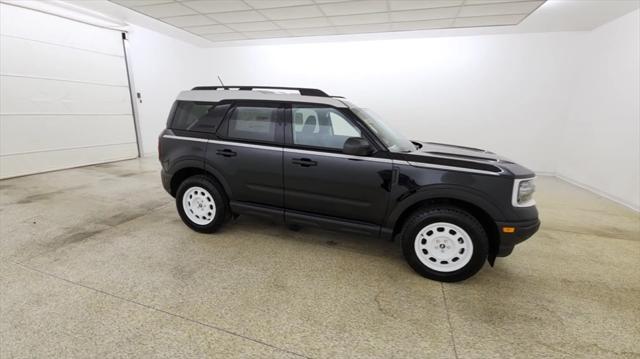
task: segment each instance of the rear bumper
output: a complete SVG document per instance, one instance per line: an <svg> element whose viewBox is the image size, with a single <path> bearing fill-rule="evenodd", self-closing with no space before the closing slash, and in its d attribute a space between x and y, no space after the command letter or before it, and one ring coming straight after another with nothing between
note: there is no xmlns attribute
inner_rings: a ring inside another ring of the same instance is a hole
<svg viewBox="0 0 640 359"><path fill-rule="evenodd" d="M538 218L534 220L521 222L499 222L497 223L500 236L500 243L497 254L498 257L504 257L510 255L514 247L514 246L524 241L532 236L537 232L541 224ZM502 228L504 227L515 227L515 231L512 233L503 233Z"/></svg>
<svg viewBox="0 0 640 359"><path fill-rule="evenodd" d="M161 178L162 184L164 188L169 194L173 195L171 192L171 177L164 169L162 170L161 171Z"/></svg>

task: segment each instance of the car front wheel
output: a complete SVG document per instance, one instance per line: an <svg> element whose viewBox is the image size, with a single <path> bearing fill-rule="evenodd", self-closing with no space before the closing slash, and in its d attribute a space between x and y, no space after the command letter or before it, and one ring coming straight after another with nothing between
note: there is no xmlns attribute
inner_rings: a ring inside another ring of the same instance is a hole
<svg viewBox="0 0 640 359"><path fill-rule="evenodd" d="M419 210L412 215L405 224L402 236L402 243L403 253L410 266L419 274L430 279L445 282L457 282L471 277L481 269L488 256L488 240L484 229L477 219L463 209L444 207L430 207Z"/></svg>

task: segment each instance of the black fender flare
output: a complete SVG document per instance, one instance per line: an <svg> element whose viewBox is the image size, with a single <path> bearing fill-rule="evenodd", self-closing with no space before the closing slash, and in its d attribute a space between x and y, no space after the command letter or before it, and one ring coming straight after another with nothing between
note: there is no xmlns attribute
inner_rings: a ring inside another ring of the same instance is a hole
<svg viewBox="0 0 640 359"><path fill-rule="evenodd" d="M421 202L436 199L450 199L457 200L469 203L485 211L495 222L504 218L504 214L489 198L489 196L480 191L468 187L446 184L448 185L431 185L423 187L412 193L402 198L394 205L393 205L385 222L385 227L389 228L393 228L400 217L404 214L406 210Z"/></svg>
<svg viewBox="0 0 640 359"><path fill-rule="evenodd" d="M208 165L201 157L183 157L177 159L172 165L169 172L171 175L171 181L173 181L173 177L179 172L185 169L189 169L190 168L198 170L210 175L219 183L221 184L224 190L230 199L231 193L231 189L228 183L224 179L224 178L220 172L212 166Z"/></svg>
<svg viewBox="0 0 640 359"><path fill-rule="evenodd" d="M204 171L214 177L222 186L226 194L228 199L233 198L231 187L224 177L221 172L205 160L203 163Z"/></svg>
<svg viewBox="0 0 640 359"><path fill-rule="evenodd" d="M202 158L199 158L190 156L188 157L181 157L176 159L173 163L168 171L172 175L186 168L192 168L203 169L203 162Z"/></svg>
<svg viewBox="0 0 640 359"><path fill-rule="evenodd" d="M184 156L176 159L170 162L170 165L165 167L165 164L163 163L164 170L169 178L170 194L174 197L177 190L174 186L175 175L181 171L185 169L191 168L193 169L202 170L202 159L194 156ZM169 164L169 162L166 163Z"/></svg>

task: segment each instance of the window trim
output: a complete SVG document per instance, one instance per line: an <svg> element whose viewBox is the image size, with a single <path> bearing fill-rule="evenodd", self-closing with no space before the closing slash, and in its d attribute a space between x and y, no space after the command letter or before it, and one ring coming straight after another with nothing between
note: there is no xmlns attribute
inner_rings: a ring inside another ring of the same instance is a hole
<svg viewBox="0 0 640 359"><path fill-rule="evenodd" d="M312 108L327 108L332 109L344 117L350 125L360 130L361 136L367 140L375 150L370 156L361 156L364 157L370 157L375 155L381 151L379 140L369 132L368 128L362 124L357 116L350 111L343 111L346 110L329 105L323 104L309 103L291 102L286 104L284 120L285 125L284 132L284 144L287 148L314 151L331 153L344 154L343 150L339 149L298 144L294 144L293 133L293 106L296 106ZM386 148L382 148L386 151Z"/></svg>
<svg viewBox="0 0 640 359"><path fill-rule="evenodd" d="M166 126L167 129L172 129L173 123L175 119L175 116L176 112L179 102L177 99L173 104L170 110L167 121Z"/></svg>
<svg viewBox="0 0 640 359"><path fill-rule="evenodd" d="M174 102L174 103L170 111L169 119L166 128L174 131L178 131L188 133L195 133L209 135L215 135L220 127L224 121L225 116L228 109L228 103L221 102L201 101L196 101L178 100ZM223 110L225 111L222 115L220 120L215 128L205 131L201 129L199 130L197 125L194 129L188 129L174 128L177 117L178 108L182 103L203 104L214 106L214 110ZM227 106L227 110L222 109L225 106Z"/></svg>
<svg viewBox="0 0 640 359"><path fill-rule="evenodd" d="M284 112L285 104L281 102L263 101L236 101L222 102L222 104L229 104L229 108L227 110L221 123L216 132L218 138L232 142L283 147L284 145L283 132L284 128L283 124L284 120ZM274 141L267 141L232 137L228 135L230 117L237 107L270 107L276 109L276 124Z"/></svg>

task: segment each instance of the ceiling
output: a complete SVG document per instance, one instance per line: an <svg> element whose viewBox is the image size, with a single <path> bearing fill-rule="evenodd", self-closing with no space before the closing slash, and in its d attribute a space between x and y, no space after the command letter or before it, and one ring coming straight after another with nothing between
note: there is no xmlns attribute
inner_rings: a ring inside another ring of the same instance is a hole
<svg viewBox="0 0 640 359"><path fill-rule="evenodd" d="M115 3L183 30L214 43L246 40L393 32L512 25L517 25L547 0L109 0Z"/></svg>

